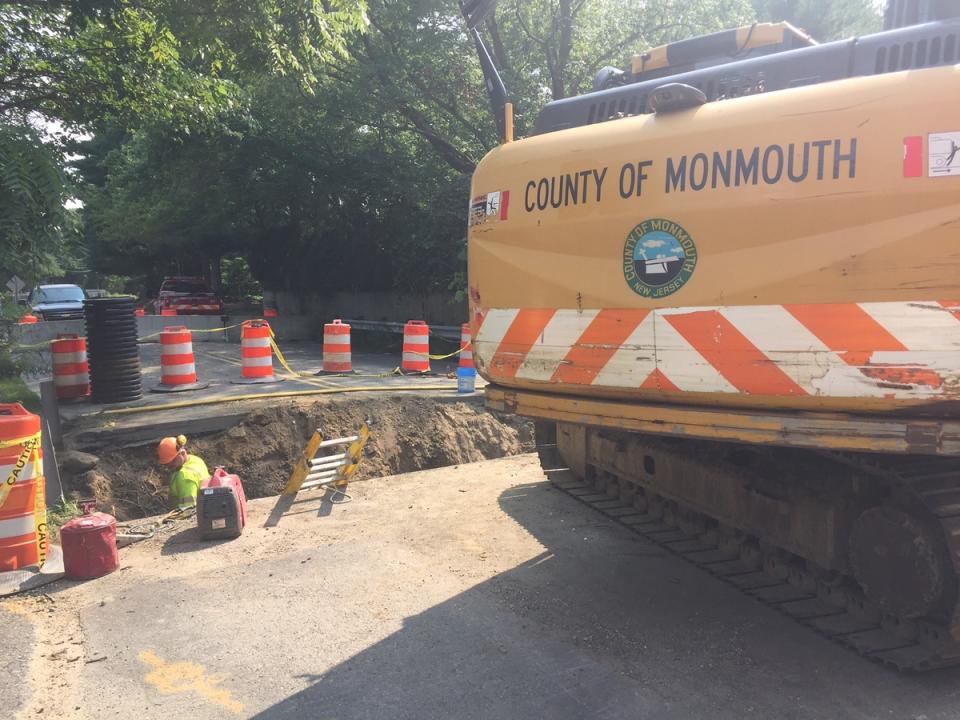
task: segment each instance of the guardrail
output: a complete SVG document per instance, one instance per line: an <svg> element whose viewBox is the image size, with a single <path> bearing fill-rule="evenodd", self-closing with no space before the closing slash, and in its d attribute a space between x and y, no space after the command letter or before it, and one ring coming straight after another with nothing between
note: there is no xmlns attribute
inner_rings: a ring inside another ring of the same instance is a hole
<svg viewBox="0 0 960 720"><path fill-rule="evenodd" d="M343 319L343 322L359 330L373 330L403 334L405 323L401 322L376 321ZM430 325L430 331L433 335L456 341L460 341L461 326L437 325Z"/></svg>

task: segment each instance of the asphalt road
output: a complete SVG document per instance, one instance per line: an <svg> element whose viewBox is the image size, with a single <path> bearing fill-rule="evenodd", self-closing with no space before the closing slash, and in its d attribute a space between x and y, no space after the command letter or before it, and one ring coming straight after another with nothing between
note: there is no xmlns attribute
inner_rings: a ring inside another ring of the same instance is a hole
<svg viewBox="0 0 960 720"><path fill-rule="evenodd" d="M321 391L334 392L339 388L367 387L382 390L390 390L399 387L443 387L454 393L457 387L455 377L457 358L431 361L431 373L427 375L402 375L393 373L400 363L398 354L353 353L354 374L319 376L314 374L322 368L322 342L292 342L282 349L289 366L297 375L292 374L274 358L275 382L264 384L241 384L242 370L239 344L212 342L194 344L194 354L200 388L184 392L156 392L161 380L160 343L144 343L139 346L143 391L143 398L132 403L105 406L86 402L61 404L60 410L65 422L119 408L155 408L187 402L217 399L228 400L252 394L269 393L299 393ZM38 390L39 378L32 378L32 388ZM477 388L485 384L478 377Z"/></svg>
<svg viewBox="0 0 960 720"><path fill-rule="evenodd" d="M14 660L13 672L29 677L35 694L21 706L23 719L45 713L64 718L416 718L685 719L785 718L943 720L960 717L960 668L918 676L898 675L822 638L629 532L546 484L533 457L524 456L369 481L354 486L352 503L332 506L315 498L295 504L274 527L264 527L276 500L253 502L251 526L238 541L199 543L188 523L122 552L122 570L98 581L48 585L49 600L40 596L0 604L0 632L5 650L26 617L44 643L82 634L82 654L52 654L47 644L37 644L32 662ZM0 684L7 708L8 685Z"/></svg>
<svg viewBox="0 0 960 720"><path fill-rule="evenodd" d="M19 612L19 607L14 605L6 606L0 602L0 668L0 696L3 708L16 710L25 704L29 696L29 683L23 682L29 671L29 665L35 641L32 624L24 613Z"/></svg>
<svg viewBox="0 0 960 720"><path fill-rule="evenodd" d="M157 435L185 433L189 436L221 431L233 426L249 413L266 405L290 402L290 397L317 394L335 394L368 388L366 395L387 392L411 391L421 394L479 398L485 382L477 377L477 392L462 394L457 391L456 358L431 361L431 374L414 376L393 374L400 360L395 354L353 353L354 375L318 376L313 374L322 367L322 344L314 342L290 342L283 350L288 363L299 375L293 376L274 360L276 382L268 384L240 384L236 382L241 376L240 347L234 343L209 342L193 344L198 376L204 387L186 392L153 392L160 382L160 344L146 343L139 345L144 394L140 400L124 404L101 405L90 402L61 403L60 410L69 447L96 453L113 448L154 442ZM37 391L39 380L34 377L33 388Z"/></svg>

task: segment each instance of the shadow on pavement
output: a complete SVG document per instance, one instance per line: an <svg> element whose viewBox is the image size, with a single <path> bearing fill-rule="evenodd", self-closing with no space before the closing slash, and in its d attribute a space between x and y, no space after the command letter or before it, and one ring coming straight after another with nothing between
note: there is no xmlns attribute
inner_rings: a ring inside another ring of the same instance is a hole
<svg viewBox="0 0 960 720"><path fill-rule="evenodd" d="M820 637L588 509L542 482L513 487L499 497L500 508L544 546L540 554L402 622L403 628L334 667L295 676L312 684L255 715L262 720L302 717L392 719L546 718L557 720L588 718L788 718L955 717L959 669L907 677L873 664Z"/></svg>
<svg viewBox="0 0 960 720"><path fill-rule="evenodd" d="M278 526L283 517L314 512L315 502L318 496L315 491L308 490L296 495L280 495L262 527L268 528ZM320 503L316 507L317 517L330 516L334 505L343 503L343 493L325 487L324 492L320 497ZM308 508L294 509L295 505L309 503Z"/></svg>
<svg viewBox="0 0 960 720"><path fill-rule="evenodd" d="M202 539L198 528L194 525L181 530L169 536L164 542L161 548L161 555L171 555L197 551L206 549L230 542L232 539Z"/></svg>

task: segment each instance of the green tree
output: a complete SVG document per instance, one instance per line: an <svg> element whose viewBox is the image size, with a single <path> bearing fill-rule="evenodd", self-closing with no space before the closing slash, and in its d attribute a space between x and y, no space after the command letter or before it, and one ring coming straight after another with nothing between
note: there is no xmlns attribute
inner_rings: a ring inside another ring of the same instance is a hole
<svg viewBox="0 0 960 720"><path fill-rule="evenodd" d="M787 21L811 35L815 39L822 42L880 31L882 24L881 9L874 0L752 0L759 21Z"/></svg>
<svg viewBox="0 0 960 720"><path fill-rule="evenodd" d="M481 156L496 143L495 127L489 111L473 44L463 25L457 4L443 0L415 0L406 4L370 0L370 31L358 39L348 61L332 63L327 72L346 89L340 93L346 108L357 108L367 122L379 122L392 132L416 135L456 172L470 173ZM606 65L625 66L634 53L674 40L748 23L754 16L748 0L664 0L655 3L630 0L502 0L482 29L517 110L517 132L522 135L531 127L537 112L547 102L587 91L597 70Z"/></svg>
<svg viewBox="0 0 960 720"><path fill-rule="evenodd" d="M549 89L548 99L559 99L587 91L597 71L606 65L621 67L627 65L633 54L659 45L748 23L754 17L750 3L743 0L663 0L657 2L637 2L633 0L608 0L604 2L588 2L584 0L505 0L487 24L495 55L513 82L532 72L540 87Z"/></svg>
<svg viewBox="0 0 960 720"><path fill-rule="evenodd" d="M124 134L136 129L158 126L183 134L218 131L221 123L241 113L245 102L243 87L247 74L288 78L304 93L312 92L321 66L346 52L348 35L366 27L364 0L74 0L5 0L0 3L0 239L0 260L6 270L29 267L34 278L59 271L56 261L75 223L62 204L70 194L63 167L63 142L41 138L35 127L59 127L73 132L106 127L121 127Z"/></svg>
<svg viewBox="0 0 960 720"><path fill-rule="evenodd" d="M29 283L34 283L45 275L58 273L61 269L60 261L67 252L71 239L76 238L77 220L74 212L66 209L67 183L61 168L61 159L51 146L42 142L37 132L28 127L0 124L0 267L11 274L16 274Z"/></svg>
<svg viewBox="0 0 960 720"><path fill-rule="evenodd" d="M82 173L93 181L83 194L92 262L101 271L129 273L133 267L151 267L155 273L145 284L155 290L161 275L217 264L218 257L244 253L258 276L270 289L310 290L416 288L425 289L424 278L441 287L457 260L442 248L449 238L463 238L467 178L437 160L427 148L377 126L355 124L331 98L303 97L292 84L266 83L252 97L249 116L237 118L229 130L186 135L156 130L137 132L113 145L103 142L106 132L88 145Z"/></svg>
<svg viewBox="0 0 960 720"><path fill-rule="evenodd" d="M84 196L92 261L114 273L135 274L135 267L150 267L158 277L176 270L176 263L203 268L226 254L243 253L264 287L308 293L344 289L445 290L462 267L469 176L479 159L497 140L472 42L464 29L458 5L447 0L414 0L403 3L372 1L368 33L351 36L346 55L326 63L308 94L294 77L280 82L252 71L238 77L243 105L220 113L219 123L188 134L167 123L130 132L104 129L89 146L84 175L93 185ZM697 0L693 2L637 3L620 0L581 0L571 5L569 19L547 2L535 7L506 0L484 30L510 85L522 134L545 101L587 89L596 70L606 64L625 66L633 53L663 42L748 22L754 16L747 0Z"/></svg>
<svg viewBox="0 0 960 720"><path fill-rule="evenodd" d="M0 118L23 120L32 113L78 126L116 118L130 127L153 121L193 123L214 119L221 110L237 106L237 79L248 68L281 76L291 76L309 90L322 64L345 53L347 35L366 26L364 0L264 0L237 2L226 0L52 0L8 0L0 4Z"/></svg>

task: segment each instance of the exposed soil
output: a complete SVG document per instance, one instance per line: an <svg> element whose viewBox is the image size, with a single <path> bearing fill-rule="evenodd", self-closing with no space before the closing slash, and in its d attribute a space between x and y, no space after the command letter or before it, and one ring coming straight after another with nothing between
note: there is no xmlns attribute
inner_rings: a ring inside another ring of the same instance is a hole
<svg viewBox="0 0 960 720"><path fill-rule="evenodd" d="M515 416L493 414L478 403L430 397L389 396L377 398L330 398L289 403L252 412L247 418L227 431L203 437L188 438L188 450L204 459L211 471L218 464L241 477L248 497L261 497L280 493L314 429L320 429L327 438L354 434L364 420L369 421L372 435L355 479L361 479L461 464L519 454L533 449L532 423ZM96 495L99 505L122 520L160 513L166 509L167 478L156 463L154 445L120 449L102 454L95 469L65 480L65 489L74 496Z"/></svg>

